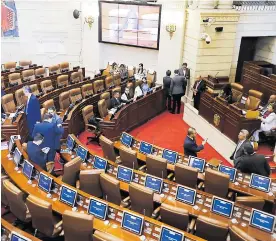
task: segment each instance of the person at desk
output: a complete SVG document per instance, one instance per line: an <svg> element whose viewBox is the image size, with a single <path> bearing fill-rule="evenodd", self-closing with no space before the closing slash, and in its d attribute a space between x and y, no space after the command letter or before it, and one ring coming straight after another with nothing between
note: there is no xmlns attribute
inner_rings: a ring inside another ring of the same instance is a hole
<svg viewBox="0 0 276 241"><path fill-rule="evenodd" d="M27 101L25 109L25 112L27 121L28 129L30 134L33 132L34 126L37 123L35 122L40 122L41 120L40 104L39 101L36 96L31 93L31 90L29 86L24 86L23 89L23 91L26 97L27 97Z"/></svg>
<svg viewBox="0 0 276 241"><path fill-rule="evenodd" d="M171 75L171 71L169 70L166 71L166 75L167 76L163 77L163 87L165 91L165 100L167 104L167 107L170 112L171 108L171 96L170 89L172 78L170 77Z"/></svg>
<svg viewBox="0 0 276 241"><path fill-rule="evenodd" d="M195 81L194 85L192 89L193 92L194 106L198 111L199 109L201 95L206 89L206 85L204 80L203 80L201 76L198 76L196 81Z"/></svg>
<svg viewBox="0 0 276 241"><path fill-rule="evenodd" d="M245 155L244 146L248 144L252 145L251 144L249 140L248 141L249 133L247 130L243 129L239 132L238 139L238 143L233 153L230 157L231 160L235 160L240 157L244 155Z"/></svg>
<svg viewBox="0 0 276 241"><path fill-rule="evenodd" d="M223 87L223 91L221 97L227 101L229 103L227 104L231 104L233 103L232 98L233 94L232 91L231 84L227 84Z"/></svg>
<svg viewBox="0 0 276 241"><path fill-rule="evenodd" d="M271 104L274 105L276 104L276 95L271 95L269 99L267 104L261 109L261 115L263 116L268 109L268 108Z"/></svg>
<svg viewBox="0 0 276 241"><path fill-rule="evenodd" d="M122 103L126 103L129 101L126 101L120 98L120 93L119 91L115 91L113 95L113 99L112 97L110 101L111 105L111 108L116 108L122 104Z"/></svg>
<svg viewBox="0 0 276 241"><path fill-rule="evenodd" d="M241 172L249 174L253 173L264 176L269 177L270 173L270 167L264 155L258 154L255 153L253 147L250 143L246 143L244 146L245 155L240 157L235 160L234 161L234 167L241 171Z"/></svg>
<svg viewBox="0 0 276 241"><path fill-rule="evenodd" d="M124 92L121 97L121 100L128 102L132 100L132 98L130 96L130 91L128 87L126 87Z"/></svg>
<svg viewBox="0 0 276 241"><path fill-rule="evenodd" d="M140 80L144 77L145 77L145 69L143 67L143 63L140 63L137 71L135 75L135 79Z"/></svg>
<svg viewBox="0 0 276 241"><path fill-rule="evenodd" d="M197 133L195 129L195 128L190 127L188 130L188 133L186 139L185 137L184 146L184 155L187 156L192 156L197 157L197 152L199 152L204 149L204 146L207 142L207 140L204 140L201 145L198 146L196 143L196 137Z"/></svg>
<svg viewBox="0 0 276 241"><path fill-rule="evenodd" d="M268 106L267 110L262 117L258 117L258 119L262 121L260 128L261 129L256 130L253 134L254 138L254 140L258 142L259 140L259 133L264 132L268 132L275 128L276 128L276 104L272 105L272 104Z"/></svg>
<svg viewBox="0 0 276 241"><path fill-rule="evenodd" d="M29 157L31 161L38 165L43 169L46 170L47 156L47 154L49 150L49 148L47 147L42 148L41 146L44 141L44 137L42 134L38 133L36 133L33 138L33 141L29 141L27 144L27 152Z"/></svg>

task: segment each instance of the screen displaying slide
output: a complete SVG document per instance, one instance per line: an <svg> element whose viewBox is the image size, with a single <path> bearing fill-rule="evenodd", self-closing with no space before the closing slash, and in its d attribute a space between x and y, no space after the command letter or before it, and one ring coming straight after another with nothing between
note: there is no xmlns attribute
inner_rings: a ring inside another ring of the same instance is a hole
<svg viewBox="0 0 276 241"><path fill-rule="evenodd" d="M134 46L145 47L154 49L158 49L159 45L159 37L161 6L159 5L149 5L117 3L100 2L100 37L99 42L115 43Z"/></svg>

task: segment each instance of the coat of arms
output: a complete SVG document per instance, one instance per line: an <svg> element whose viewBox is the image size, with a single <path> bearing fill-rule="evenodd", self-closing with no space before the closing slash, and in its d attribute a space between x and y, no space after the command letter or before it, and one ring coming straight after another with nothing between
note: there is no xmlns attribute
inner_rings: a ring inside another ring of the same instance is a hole
<svg viewBox="0 0 276 241"><path fill-rule="evenodd" d="M216 115L215 113L213 121L215 126L217 126L215 127L219 126L220 122L220 117L217 113Z"/></svg>

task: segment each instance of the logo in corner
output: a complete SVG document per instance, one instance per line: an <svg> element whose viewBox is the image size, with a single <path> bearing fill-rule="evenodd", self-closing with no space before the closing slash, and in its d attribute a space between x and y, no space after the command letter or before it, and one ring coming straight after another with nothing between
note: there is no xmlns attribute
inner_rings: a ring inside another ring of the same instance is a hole
<svg viewBox="0 0 276 241"><path fill-rule="evenodd" d="M220 119L221 117L217 114L215 114L214 117L213 121L215 126L218 127L220 123Z"/></svg>

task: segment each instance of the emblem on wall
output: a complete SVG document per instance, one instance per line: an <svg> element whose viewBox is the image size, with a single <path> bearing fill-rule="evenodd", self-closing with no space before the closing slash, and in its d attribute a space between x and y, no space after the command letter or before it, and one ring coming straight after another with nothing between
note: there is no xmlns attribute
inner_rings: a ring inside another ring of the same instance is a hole
<svg viewBox="0 0 276 241"><path fill-rule="evenodd" d="M215 127L219 126L220 122L220 117L217 113L216 115L215 113L213 121L215 126L217 126Z"/></svg>

